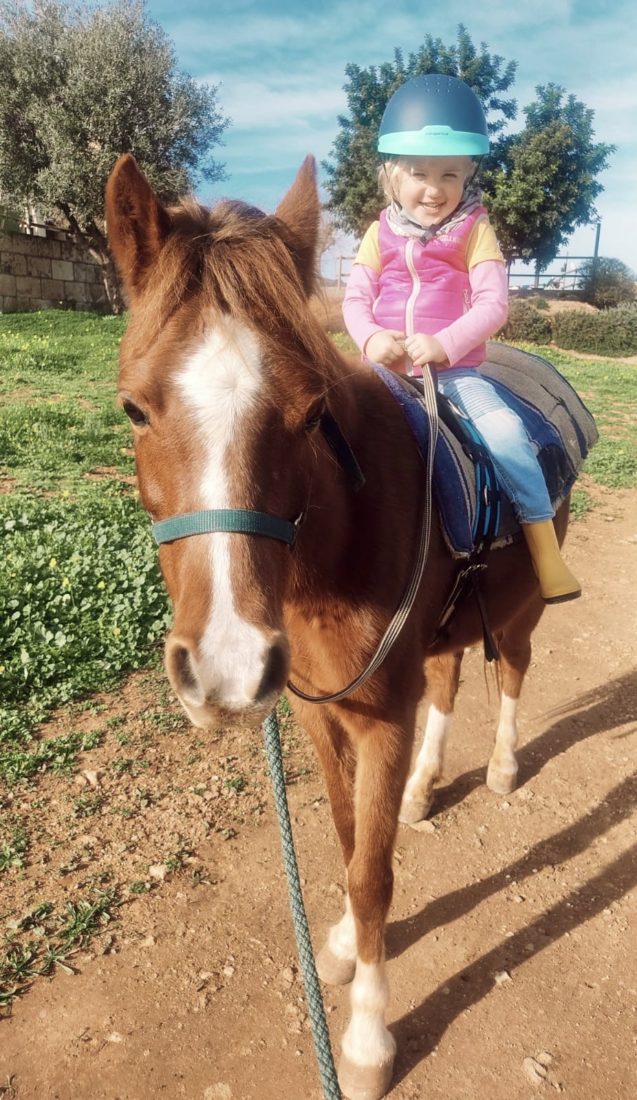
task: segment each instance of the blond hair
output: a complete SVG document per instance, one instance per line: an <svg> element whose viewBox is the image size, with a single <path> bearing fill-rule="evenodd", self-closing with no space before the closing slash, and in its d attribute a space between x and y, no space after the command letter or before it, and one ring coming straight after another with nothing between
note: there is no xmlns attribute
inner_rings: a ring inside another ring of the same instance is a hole
<svg viewBox="0 0 637 1100"><path fill-rule="evenodd" d="M394 180L399 172L405 172L412 175L415 159L422 159L406 156L401 156L388 159L381 163L378 169L378 180L379 186L388 202L398 201L398 196L395 187ZM473 166L476 162L469 156L468 159ZM470 177L470 173L466 174L465 186Z"/></svg>
<svg viewBox="0 0 637 1100"><path fill-rule="evenodd" d="M393 178L398 170L404 170L405 161L409 158L394 158L385 161L378 167L378 181L380 188L388 202L396 201L397 197L393 185Z"/></svg>

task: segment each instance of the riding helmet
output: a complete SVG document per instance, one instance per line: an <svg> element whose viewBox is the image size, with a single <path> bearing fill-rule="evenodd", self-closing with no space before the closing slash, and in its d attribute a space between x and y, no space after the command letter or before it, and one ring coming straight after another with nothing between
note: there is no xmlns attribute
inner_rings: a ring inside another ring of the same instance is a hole
<svg viewBox="0 0 637 1100"><path fill-rule="evenodd" d="M485 115L480 101L468 85L455 77L439 74L427 74L410 79L395 91L387 104L379 128L378 151L382 154L392 156L468 156L475 159L489 152L489 140Z"/></svg>

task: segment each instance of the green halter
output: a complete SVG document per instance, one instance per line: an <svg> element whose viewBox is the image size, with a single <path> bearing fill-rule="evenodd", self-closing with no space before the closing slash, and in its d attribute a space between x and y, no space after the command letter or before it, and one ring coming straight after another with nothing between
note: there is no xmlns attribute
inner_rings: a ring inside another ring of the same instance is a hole
<svg viewBox="0 0 637 1100"><path fill-rule="evenodd" d="M302 514L294 523L266 513L241 509L214 509L186 513L169 518L152 525L152 531L155 542L159 545L197 534L220 532L236 533L250 535L259 535L279 540L290 546L294 545L298 528Z"/></svg>
<svg viewBox="0 0 637 1100"><path fill-rule="evenodd" d="M222 532L264 536L281 541L292 547L296 541L297 532L304 515L300 514L293 522L267 513L243 509L212 509L180 514L152 524L152 534L158 545L198 534ZM365 478L351 449L330 411L325 409L320 420L321 430L329 446L353 489L358 490L365 484Z"/></svg>

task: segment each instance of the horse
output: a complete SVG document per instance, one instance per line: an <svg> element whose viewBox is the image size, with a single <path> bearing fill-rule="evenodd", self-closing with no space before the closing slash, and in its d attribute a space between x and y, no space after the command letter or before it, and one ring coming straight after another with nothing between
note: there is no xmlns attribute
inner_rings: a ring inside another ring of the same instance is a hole
<svg viewBox="0 0 637 1100"><path fill-rule="evenodd" d="M427 815L439 775L465 648L482 640L483 625L475 600L463 601L443 633L436 628L457 570L433 508L424 574L403 627L381 665L347 695L340 691L364 670L403 594L420 537L423 464L397 404L372 368L338 351L312 307L320 210L314 159L308 156L273 215L229 199L206 209L190 197L166 207L157 196L131 155L120 156L107 182L106 209L109 245L119 270L129 308L127 328L121 343L118 398L132 425L140 499L160 534L159 562L174 612L165 644L165 667L173 690L194 726L204 728L243 719L259 725L293 681L295 717L312 739L323 773L346 871L346 906L317 957L318 974L325 983L351 984L351 1014L343 1036L337 1077L349 1100L377 1100L390 1086L397 1045L385 1022L389 996L383 936L393 890L392 856L399 818L413 822ZM531 654L531 635L545 608L527 549L520 539L490 553L482 591L499 654L500 714L485 782L492 791L505 795L516 787L516 709ZM422 748L408 782L417 713L426 685L429 708ZM568 499L553 520L560 542L566 534ZM318 706L311 699L337 697Z"/></svg>

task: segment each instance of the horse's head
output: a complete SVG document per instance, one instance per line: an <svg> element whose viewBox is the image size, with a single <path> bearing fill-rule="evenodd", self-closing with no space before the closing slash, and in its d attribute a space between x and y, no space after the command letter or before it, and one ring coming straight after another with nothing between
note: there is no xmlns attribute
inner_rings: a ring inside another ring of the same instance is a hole
<svg viewBox="0 0 637 1100"><path fill-rule="evenodd" d="M319 209L313 159L308 158L274 217L240 203L223 202L209 212L190 200L165 209L130 155L119 159L107 184L106 206L109 241L131 309L120 355L119 397L133 427L140 496L154 523L200 511L238 510L265 513L293 524L306 510L312 473L315 429L321 416L334 352L307 304L312 287ZM259 717L275 702L287 679L290 654L283 624L283 603L294 578L294 554L280 538L216 532L168 540L160 546L160 563L174 609L174 623L166 643L166 666L171 683L193 723L205 727L229 712L247 711Z"/></svg>

